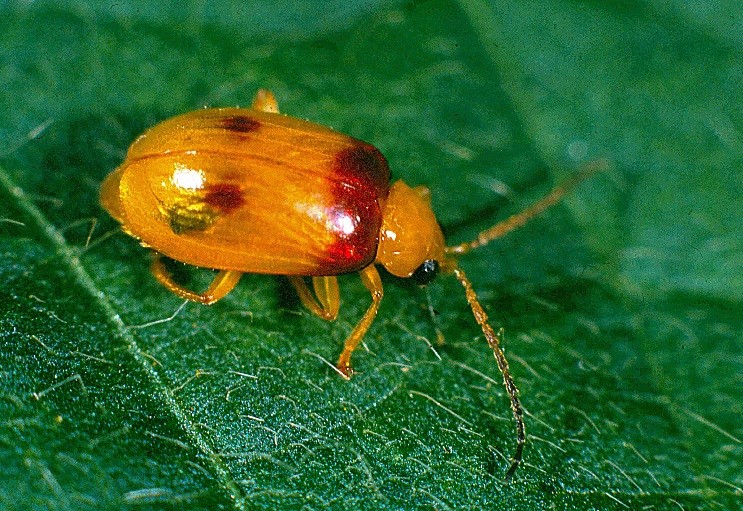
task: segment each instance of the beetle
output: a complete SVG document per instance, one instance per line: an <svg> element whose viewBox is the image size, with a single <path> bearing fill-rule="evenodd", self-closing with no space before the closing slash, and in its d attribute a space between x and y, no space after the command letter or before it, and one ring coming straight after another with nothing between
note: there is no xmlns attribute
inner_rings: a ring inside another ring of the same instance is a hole
<svg viewBox="0 0 743 511"><path fill-rule="evenodd" d="M337 275L358 272L373 301L346 340L336 367L346 379L352 376L351 356L376 317L384 292L376 264L393 275L426 285L440 272L453 274L464 288L466 299L495 357L507 391L516 426L517 445L504 479L509 480L521 462L526 439L522 406L501 345L502 332L495 333L465 272L458 266L456 257L486 244L515 229L554 204L592 172L592 168L575 174L533 205L481 232L474 241L446 247L443 234L430 205L429 192L425 187L411 187L399 180L391 184L388 162L376 147L314 123L279 114L278 103L270 91L258 90L251 108L223 108L203 109L177 116L150 128L133 142L123 163L107 176L100 187L100 203L127 233L155 252L150 270L158 281L178 297L206 304L216 303L235 287L243 273L286 275L303 303L313 314L330 321L338 316L340 301ZM206 291L197 294L174 281L163 263L162 255L185 264L219 270ZM304 279L311 276L312 290Z"/></svg>

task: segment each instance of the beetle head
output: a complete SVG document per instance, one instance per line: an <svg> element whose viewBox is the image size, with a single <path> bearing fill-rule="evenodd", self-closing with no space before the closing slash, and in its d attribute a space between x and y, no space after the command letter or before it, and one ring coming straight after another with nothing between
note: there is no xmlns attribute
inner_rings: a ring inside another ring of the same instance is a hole
<svg viewBox="0 0 743 511"><path fill-rule="evenodd" d="M383 217L376 262L383 265L387 271L396 276L406 278L416 275L421 277L422 283L427 283L435 276L437 264L432 263L444 261L444 238L440 227L430 206L429 191L424 187L411 188L402 181L397 181L391 188L383 210Z"/></svg>

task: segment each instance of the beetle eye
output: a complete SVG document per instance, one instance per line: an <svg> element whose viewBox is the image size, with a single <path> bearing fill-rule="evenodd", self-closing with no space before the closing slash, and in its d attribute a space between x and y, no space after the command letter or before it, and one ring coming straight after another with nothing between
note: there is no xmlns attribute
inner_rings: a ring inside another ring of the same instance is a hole
<svg viewBox="0 0 743 511"><path fill-rule="evenodd" d="M426 285L432 281L436 276L439 270L439 262L433 259L430 259L423 262L413 273L411 277L416 284L421 285Z"/></svg>

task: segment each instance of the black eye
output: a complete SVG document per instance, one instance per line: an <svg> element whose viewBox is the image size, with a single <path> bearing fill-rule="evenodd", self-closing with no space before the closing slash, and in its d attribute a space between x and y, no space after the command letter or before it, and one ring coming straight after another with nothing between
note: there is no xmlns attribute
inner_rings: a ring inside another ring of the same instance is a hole
<svg viewBox="0 0 743 511"><path fill-rule="evenodd" d="M432 281L436 276L439 270L439 262L433 259L430 259L423 262L413 273L411 277L416 284L421 285L426 285Z"/></svg>

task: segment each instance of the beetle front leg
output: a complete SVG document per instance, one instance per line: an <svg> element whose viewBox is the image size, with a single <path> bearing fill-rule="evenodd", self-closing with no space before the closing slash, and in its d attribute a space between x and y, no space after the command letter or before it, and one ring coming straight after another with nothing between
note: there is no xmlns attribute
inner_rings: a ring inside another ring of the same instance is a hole
<svg viewBox="0 0 743 511"><path fill-rule="evenodd" d="M353 372L350 360L352 353L363 338L376 316L381 301L383 296L383 287L379 274L374 266L370 265L360 272L360 276L365 287L370 291L372 298L372 303L345 342L343 351L338 359L337 366L338 370L349 380Z"/></svg>
<svg viewBox="0 0 743 511"><path fill-rule="evenodd" d="M226 295L236 286L240 279L242 273L237 271L225 270L220 271L215 277L207 290L200 294L187 289L175 282L162 261L162 256L158 253L156 253L151 265L151 270L155 278L165 287L173 293L182 298L208 305L215 303Z"/></svg>

